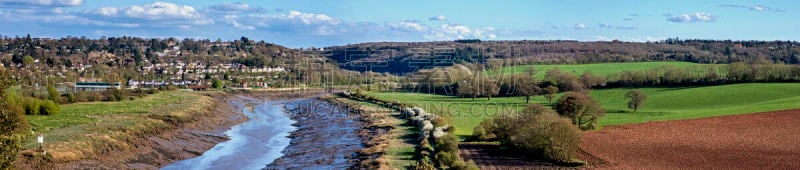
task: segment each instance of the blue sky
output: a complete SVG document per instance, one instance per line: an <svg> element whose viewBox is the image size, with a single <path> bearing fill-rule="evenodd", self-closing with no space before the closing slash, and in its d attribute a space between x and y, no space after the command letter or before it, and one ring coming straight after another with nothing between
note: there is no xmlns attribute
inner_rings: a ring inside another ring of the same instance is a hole
<svg viewBox="0 0 800 170"><path fill-rule="evenodd" d="M474 38L490 40L541 40L560 39L586 41L622 40L627 41L654 41L672 37L691 39L777 40L799 40L800 14L797 9L800 5L798 1L654 1L628 0L587 1L573 0L547 1L514 0L504 1L475 1L453 0L423 1L410 0L398 1L376 0L334 1L302 0L285 1L271 0L214 1L205 0L185 1L166 1L138 0L121 1L79 0L0 0L0 34L7 36L22 36L29 34L35 37L46 37L85 36L90 38L120 36L195 38L228 40L246 36L252 39L272 42L291 47L319 47L377 41L432 41Z"/></svg>

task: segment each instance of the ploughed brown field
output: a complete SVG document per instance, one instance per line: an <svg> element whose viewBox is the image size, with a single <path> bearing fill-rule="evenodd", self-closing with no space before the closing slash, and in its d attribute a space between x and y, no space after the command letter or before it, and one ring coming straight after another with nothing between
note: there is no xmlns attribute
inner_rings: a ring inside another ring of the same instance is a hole
<svg viewBox="0 0 800 170"><path fill-rule="evenodd" d="M589 165L596 168L623 169L724 169L800 169L800 110L786 110L779 111L699 119L655 122L605 127L601 130L588 132L583 135L583 142L581 146L586 152L608 162L601 165Z"/></svg>

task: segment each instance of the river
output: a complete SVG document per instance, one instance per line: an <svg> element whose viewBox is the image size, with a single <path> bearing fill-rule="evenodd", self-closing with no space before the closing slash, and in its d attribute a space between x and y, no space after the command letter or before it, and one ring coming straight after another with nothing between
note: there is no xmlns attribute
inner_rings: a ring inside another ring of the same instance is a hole
<svg viewBox="0 0 800 170"><path fill-rule="evenodd" d="M284 107L291 100L274 100L261 103L254 103L232 102L243 110L244 115L248 117L247 121L233 127L224 133L231 139L218 144L198 157L182 160L161 168L165 170L204 169L261 169L275 160L283 156L282 151L289 145L291 140L288 136L297 128L292 125L296 122L287 115Z"/></svg>

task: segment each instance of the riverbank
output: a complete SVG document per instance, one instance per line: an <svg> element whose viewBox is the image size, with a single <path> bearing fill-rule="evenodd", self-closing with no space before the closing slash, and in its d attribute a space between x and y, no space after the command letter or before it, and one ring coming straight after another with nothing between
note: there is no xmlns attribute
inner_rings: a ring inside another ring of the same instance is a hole
<svg viewBox="0 0 800 170"><path fill-rule="evenodd" d="M286 110L292 120L297 122L292 125L298 128L290 134L291 144L282 151L284 155L267 166L266 169L296 169L301 168L324 169L347 169L352 167L358 162L358 158L356 154L362 147L361 139L358 133L363 126L359 115L353 114L348 109L332 103L315 98L292 101L286 104Z"/></svg>
<svg viewBox="0 0 800 170"><path fill-rule="evenodd" d="M21 152L17 160L17 169L72 169L89 167L103 169L155 169L175 161L198 156L218 143L228 140L223 132L233 126L246 120L238 107L232 104L237 99L226 93L220 92L162 92L164 93L132 101L109 103L91 103L66 107L86 108L96 108L97 113L81 113L79 108L77 113L65 113L61 115L62 119L87 118L88 122L50 129L41 129L47 138L44 149L48 154L43 154L30 149ZM131 107L141 107L144 111L126 110Z"/></svg>

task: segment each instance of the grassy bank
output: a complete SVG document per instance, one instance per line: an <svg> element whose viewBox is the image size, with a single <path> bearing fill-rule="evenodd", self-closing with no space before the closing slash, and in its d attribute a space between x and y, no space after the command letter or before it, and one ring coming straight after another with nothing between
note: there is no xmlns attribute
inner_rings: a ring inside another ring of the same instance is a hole
<svg viewBox="0 0 800 170"><path fill-rule="evenodd" d="M172 128L176 124L188 121L204 113L215 104L214 99L205 95L213 92L170 91L151 95L139 99L114 102L94 102L63 105L61 114L49 116L27 116L37 135L41 134L45 135L45 148L55 161L65 161L76 160L95 156L110 149L127 149L132 147L129 141L135 139L139 136L158 131ZM24 143L24 147L29 149L38 146L34 138L31 138Z"/></svg>
<svg viewBox="0 0 800 170"><path fill-rule="evenodd" d="M366 148L361 151L362 154L369 153L372 155L381 155L371 160L365 163L380 165L369 168L390 169L405 169L416 164L417 160L416 155L416 142L419 138L417 132L417 128L408 120L400 118L400 113L393 110L393 109L372 103L345 98L335 97L333 101L338 103L345 104L354 109L358 110L364 115L368 128L380 128L388 131L375 134L367 141ZM364 161L361 168L364 168Z"/></svg>
<svg viewBox="0 0 800 170"><path fill-rule="evenodd" d="M653 121L687 119L759 112L778 110L800 108L800 83L749 83L703 87L675 88L641 88L649 96L645 105L639 112L633 113L627 107L627 100L623 95L631 89L611 89L595 90L590 93L609 113L599 121L601 126L610 125L636 123ZM489 101L485 98L479 98L473 102L470 98L464 98L440 95L402 92L372 92L368 94L380 99L397 101L418 106L439 113L448 113L457 129L456 134L462 136L471 135L473 128L479 124L483 119L494 116L497 112L507 112L511 110L519 110L526 105L524 97L496 97ZM532 103L538 103L549 105L542 96L532 97Z"/></svg>

